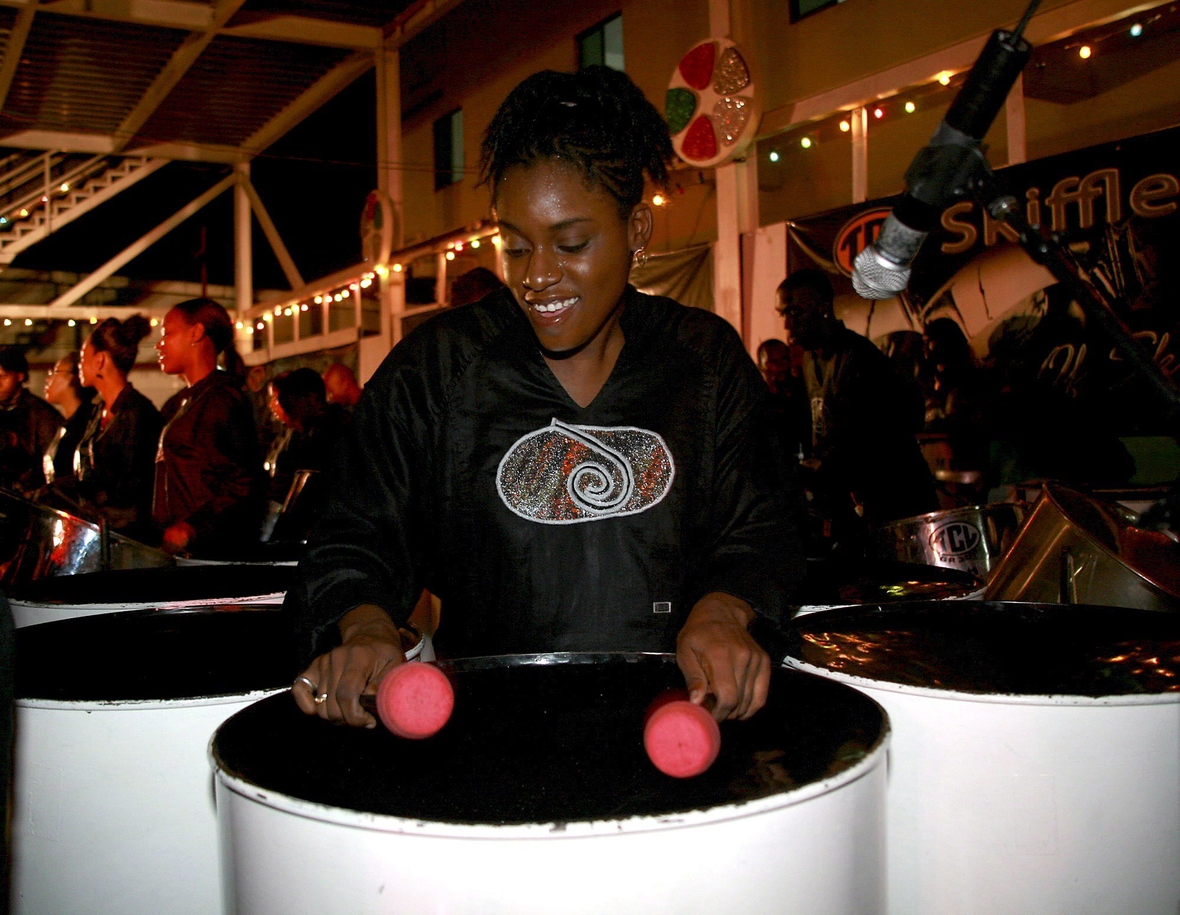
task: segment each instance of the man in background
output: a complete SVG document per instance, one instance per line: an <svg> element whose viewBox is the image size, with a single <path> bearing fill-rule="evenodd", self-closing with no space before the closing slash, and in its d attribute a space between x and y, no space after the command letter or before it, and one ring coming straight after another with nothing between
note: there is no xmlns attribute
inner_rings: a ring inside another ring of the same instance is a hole
<svg viewBox="0 0 1180 915"><path fill-rule="evenodd" d="M326 393L327 401L341 406L350 411L355 408L361 397L362 389L358 383L352 370L340 363L334 363L328 367L323 376Z"/></svg>
<svg viewBox="0 0 1180 915"><path fill-rule="evenodd" d="M811 407L811 458L804 464L814 472L811 487L827 507L837 543L856 542L866 529L890 521L938 509L931 472L921 453L916 436L924 424L924 401L915 380L896 374L885 355L866 338L846 328L834 315L834 294L829 278L819 270L805 269L793 273L779 286L777 307L791 340L803 348L803 377Z"/></svg>
<svg viewBox="0 0 1180 915"><path fill-rule="evenodd" d="M24 493L32 492L45 483L41 458L63 424L62 416L49 404L29 392L25 386L30 368L23 351L15 347L0 347L0 486Z"/></svg>

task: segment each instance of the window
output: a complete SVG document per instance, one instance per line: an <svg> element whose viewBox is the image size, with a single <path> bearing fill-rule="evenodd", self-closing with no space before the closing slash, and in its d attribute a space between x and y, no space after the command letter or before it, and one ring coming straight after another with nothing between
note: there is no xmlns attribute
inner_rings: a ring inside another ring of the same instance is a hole
<svg viewBox="0 0 1180 915"><path fill-rule="evenodd" d="M578 36L579 58L579 68L595 65L604 65L620 71L624 71L623 33L621 13L618 13L591 29Z"/></svg>
<svg viewBox="0 0 1180 915"><path fill-rule="evenodd" d="M434 155L435 189L439 190L461 181L463 177L464 167L464 146L462 109L457 109L434 122Z"/></svg>
<svg viewBox="0 0 1180 915"><path fill-rule="evenodd" d="M845 1L843 0L790 0L790 18L791 22L795 22L811 14Z"/></svg>

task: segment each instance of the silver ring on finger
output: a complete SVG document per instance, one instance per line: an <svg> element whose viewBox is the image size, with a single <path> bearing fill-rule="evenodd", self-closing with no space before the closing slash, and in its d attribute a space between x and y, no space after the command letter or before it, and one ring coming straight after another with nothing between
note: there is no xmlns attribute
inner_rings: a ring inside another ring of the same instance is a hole
<svg viewBox="0 0 1180 915"><path fill-rule="evenodd" d="M313 695L317 694L318 688L307 676L300 676L295 679L295 684L302 683L306 685Z"/></svg>

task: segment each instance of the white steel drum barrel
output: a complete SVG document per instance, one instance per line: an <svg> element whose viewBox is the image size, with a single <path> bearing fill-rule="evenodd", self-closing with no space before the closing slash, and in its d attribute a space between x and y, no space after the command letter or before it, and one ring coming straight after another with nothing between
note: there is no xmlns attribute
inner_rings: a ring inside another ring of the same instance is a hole
<svg viewBox="0 0 1180 915"><path fill-rule="evenodd" d="M43 579L30 584L10 602L17 627L88 615L152 608L164 610L192 607L268 604L279 605L297 573L293 567L270 565L220 565L201 567L196 566L97 572Z"/></svg>
<svg viewBox="0 0 1180 915"><path fill-rule="evenodd" d="M835 610L797 621L787 664L862 690L886 708L892 725L888 798L889 912L893 915L1111 915L1173 915L1180 910L1180 619L1170 614L1110 607L976 602L948 602Z"/></svg>
<svg viewBox="0 0 1180 915"><path fill-rule="evenodd" d="M31 626L17 631L16 739L14 777L12 912L33 915L80 913L91 915L206 915L219 909L216 823L206 746L217 726L231 714L275 690L288 688L293 678L290 628L277 608L237 608L231 611L147 611L86 617Z"/></svg>
<svg viewBox="0 0 1180 915"><path fill-rule="evenodd" d="M210 752L216 769L225 912L240 915L321 915L325 913L596 913L879 913L884 905L884 756L889 726L879 706L852 689L780 668L773 672L769 704L749 721L723 723L721 756L705 774L684 781L663 775L646 759L642 737L645 708L664 688L684 683L670 656L633 654L555 654L469 659L442 664L456 690L454 717L437 736L423 741L402 740L383 730L348 730L300 714L289 696L270 697L235 715L218 730Z"/></svg>

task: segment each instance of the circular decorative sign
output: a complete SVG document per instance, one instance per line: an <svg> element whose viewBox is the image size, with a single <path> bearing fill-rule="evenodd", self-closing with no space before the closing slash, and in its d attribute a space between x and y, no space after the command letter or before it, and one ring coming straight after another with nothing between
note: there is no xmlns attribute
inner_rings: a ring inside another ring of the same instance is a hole
<svg viewBox="0 0 1180 915"><path fill-rule="evenodd" d="M761 113L756 87L745 58L733 41L722 38L701 42L684 55L672 76L666 96L666 115L676 153L691 166L707 167L723 164L741 156L754 139Z"/></svg>
<svg viewBox="0 0 1180 915"><path fill-rule="evenodd" d="M395 232L396 216L392 203L388 197L380 191L374 190L366 197L360 224L360 231L363 261L377 264L385 263L391 255Z"/></svg>

